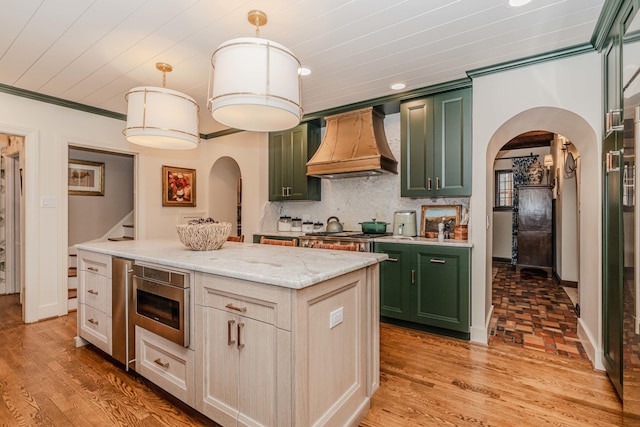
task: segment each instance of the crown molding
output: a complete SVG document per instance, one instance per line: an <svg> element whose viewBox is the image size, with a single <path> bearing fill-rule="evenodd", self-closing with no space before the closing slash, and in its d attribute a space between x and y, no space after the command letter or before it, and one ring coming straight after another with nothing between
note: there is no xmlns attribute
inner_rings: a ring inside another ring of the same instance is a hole
<svg viewBox="0 0 640 427"><path fill-rule="evenodd" d="M31 91L3 84L0 84L0 92L9 94L30 99L64 107L107 117L119 120L126 121L126 115L103 109L98 108L83 104Z"/></svg>
<svg viewBox="0 0 640 427"><path fill-rule="evenodd" d="M515 60L492 65L490 66L467 71L467 75L472 79L487 75L506 71L518 68L551 61L592 52L596 51L591 44L587 43L585 44L577 45L545 53L522 58Z"/></svg>
<svg viewBox="0 0 640 427"><path fill-rule="evenodd" d="M597 51L601 51L606 45L609 35L612 30L621 10L636 0L606 0L594 29L591 39L591 43Z"/></svg>

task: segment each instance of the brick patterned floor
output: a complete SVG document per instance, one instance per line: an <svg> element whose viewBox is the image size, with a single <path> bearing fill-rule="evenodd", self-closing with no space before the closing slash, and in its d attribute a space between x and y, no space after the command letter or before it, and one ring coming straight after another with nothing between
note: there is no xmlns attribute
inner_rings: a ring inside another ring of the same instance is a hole
<svg viewBox="0 0 640 427"><path fill-rule="evenodd" d="M577 319L570 299L564 290L542 272L523 269L520 274L516 274L515 266L505 263L494 263L493 298L494 312L490 328L490 342L495 341L576 358L589 359L577 335Z"/></svg>

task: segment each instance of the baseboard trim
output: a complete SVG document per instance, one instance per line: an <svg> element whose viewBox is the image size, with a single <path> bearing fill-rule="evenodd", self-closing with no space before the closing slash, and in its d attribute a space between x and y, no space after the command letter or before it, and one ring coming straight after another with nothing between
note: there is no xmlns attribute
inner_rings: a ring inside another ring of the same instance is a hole
<svg viewBox="0 0 640 427"><path fill-rule="evenodd" d="M578 336L591 362L594 367L594 369L604 371L605 368L602 362L603 354L602 350L596 350L596 345L588 331L584 328L583 324L583 320L579 318L578 321Z"/></svg>
<svg viewBox="0 0 640 427"><path fill-rule="evenodd" d="M558 276L557 272L553 271L553 277L556 282L557 283L561 286L565 287L578 288L578 282L573 281L563 280Z"/></svg>
<svg viewBox="0 0 640 427"><path fill-rule="evenodd" d="M511 263L511 258L493 257L492 260L494 262L500 262L507 263Z"/></svg>

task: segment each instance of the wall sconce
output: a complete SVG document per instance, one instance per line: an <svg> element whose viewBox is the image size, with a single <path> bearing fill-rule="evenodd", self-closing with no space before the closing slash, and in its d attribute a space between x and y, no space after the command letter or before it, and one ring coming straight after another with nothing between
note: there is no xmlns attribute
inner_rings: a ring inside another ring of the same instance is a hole
<svg viewBox="0 0 640 427"><path fill-rule="evenodd" d="M552 185L550 181L550 171L553 166L553 158L551 154L548 154L544 156L543 165L546 170L547 184L548 185ZM552 184L555 185L555 182Z"/></svg>

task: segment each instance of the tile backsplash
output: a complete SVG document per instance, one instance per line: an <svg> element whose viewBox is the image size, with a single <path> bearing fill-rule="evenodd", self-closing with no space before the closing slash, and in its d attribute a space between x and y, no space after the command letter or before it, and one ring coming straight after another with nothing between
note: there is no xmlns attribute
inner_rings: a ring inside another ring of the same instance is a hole
<svg viewBox="0 0 640 427"><path fill-rule="evenodd" d="M314 222L318 221L326 224L327 217L336 216L343 223L345 230L361 230L360 222L371 221L373 218L390 223L387 229L391 233L394 212L398 210L416 210L418 223L419 222L423 205L461 205L463 210L469 207L469 197L451 198L405 198L400 196L400 174L387 174L379 176L346 178L330 180L322 179L321 190L322 200L311 202L269 202L265 206L261 220L261 232L276 231L281 212L289 216L302 218L305 214ZM385 132L390 148L399 164L397 169L400 169L400 113L386 116L384 122Z"/></svg>

